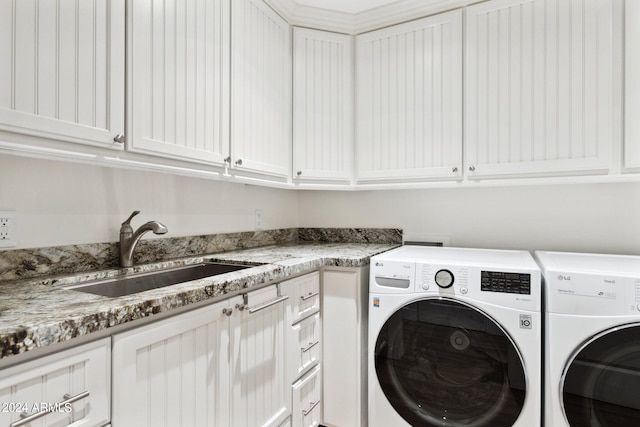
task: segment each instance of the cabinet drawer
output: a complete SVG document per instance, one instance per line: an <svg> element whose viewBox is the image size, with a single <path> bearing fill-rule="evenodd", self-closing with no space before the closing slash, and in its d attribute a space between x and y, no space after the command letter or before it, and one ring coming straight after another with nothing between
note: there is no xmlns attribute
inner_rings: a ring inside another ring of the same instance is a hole
<svg viewBox="0 0 640 427"><path fill-rule="evenodd" d="M0 372L0 402L7 407L0 408L0 426L15 426L21 419L21 413L34 417L34 420L24 425L31 427L40 426L102 426L110 421L110 339L102 340L48 356ZM43 413L38 418L37 413Z"/></svg>
<svg viewBox="0 0 640 427"><path fill-rule="evenodd" d="M295 324L291 327L293 331L294 341L292 345L291 356L293 359L290 364L294 369L292 378L297 378L310 368L319 362L321 355L321 333L320 312L313 315Z"/></svg>
<svg viewBox="0 0 640 427"><path fill-rule="evenodd" d="M292 422L293 426L308 427L320 426L322 409L321 394L321 385L320 366L318 365L305 376L293 385Z"/></svg>
<svg viewBox="0 0 640 427"><path fill-rule="evenodd" d="M290 324L294 324L305 317L320 310L320 294L319 296L320 286L319 273L315 272L281 283L282 293L290 296L289 311L290 309L289 320Z"/></svg>

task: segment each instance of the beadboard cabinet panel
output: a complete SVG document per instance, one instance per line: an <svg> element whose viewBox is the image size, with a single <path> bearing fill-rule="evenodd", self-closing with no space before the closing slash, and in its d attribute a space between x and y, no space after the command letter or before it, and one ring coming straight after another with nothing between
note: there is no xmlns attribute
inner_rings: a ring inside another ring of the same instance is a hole
<svg viewBox="0 0 640 427"><path fill-rule="evenodd" d="M129 73L130 133L128 148L133 151L222 165L229 149L229 89L230 7L229 0L168 0L161 2L150 0L129 1L129 54L130 66Z"/></svg>
<svg viewBox="0 0 640 427"><path fill-rule="evenodd" d="M124 0L48 1L26 0L0 0L0 117L0 131L119 149L121 145L114 142L116 135L124 133L124 108L125 72L124 67L125 21Z"/></svg>
<svg viewBox="0 0 640 427"><path fill-rule="evenodd" d="M457 10L357 36L357 177L359 181L381 179L461 178L462 122L462 12Z"/></svg>
<svg viewBox="0 0 640 427"><path fill-rule="evenodd" d="M626 68L625 73L625 107L626 115L625 122L626 126L625 135L625 146L624 167L629 168L640 169L640 56L640 2L636 1L627 1L625 5L625 64Z"/></svg>
<svg viewBox="0 0 640 427"><path fill-rule="evenodd" d="M245 305L231 316L231 327L233 332L231 344L231 366L232 380L231 403L232 409L230 426L250 426L278 427L291 416L291 395L290 384L287 380L286 334L287 332L285 298L279 297L277 286L273 285L268 287L248 293Z"/></svg>
<svg viewBox="0 0 640 427"><path fill-rule="evenodd" d="M613 2L609 0L493 0L468 7L466 11L465 112L465 169L469 178L521 174L549 174L582 171L606 171L611 165L611 148L613 141Z"/></svg>
<svg viewBox="0 0 640 427"><path fill-rule="evenodd" d="M294 178L299 182L310 180L341 180L348 183L351 177L353 142L353 55L353 36L301 28L294 28L293 36L294 66L293 91L293 134Z"/></svg>
<svg viewBox="0 0 640 427"><path fill-rule="evenodd" d="M113 380L113 425L155 426L230 426L229 411L230 404L229 397L230 382L229 349L230 336L229 317L222 311L240 299L231 299L182 315L114 336L113 347L114 373Z"/></svg>
<svg viewBox="0 0 640 427"><path fill-rule="evenodd" d="M281 178L290 177L291 161L291 70L292 66L290 29L288 23L260 0L234 0L231 15L232 40L231 63L232 80L231 99L231 166L238 170L270 175Z"/></svg>
<svg viewBox="0 0 640 427"><path fill-rule="evenodd" d="M0 371L0 401L3 405L0 414L0 425L10 427L25 420L21 415L35 417L26 425L30 427L51 426L101 427L110 421L111 377L111 348L109 338L97 341L47 356L9 368Z"/></svg>

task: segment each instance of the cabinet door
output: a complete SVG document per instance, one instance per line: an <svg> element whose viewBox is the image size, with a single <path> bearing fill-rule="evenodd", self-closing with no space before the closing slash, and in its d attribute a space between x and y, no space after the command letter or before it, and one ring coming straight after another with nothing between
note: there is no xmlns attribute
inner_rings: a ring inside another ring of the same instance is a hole
<svg viewBox="0 0 640 427"><path fill-rule="evenodd" d="M54 426L95 427L102 426L110 421L111 348L109 339L104 339L99 341L68 350L14 367L0 371L0 402L3 406L0 411L0 426L10 426L21 419L21 413L35 418L28 426ZM45 415L46 410L52 411Z"/></svg>
<svg viewBox="0 0 640 427"><path fill-rule="evenodd" d="M150 0L129 1L129 71L130 85L129 114L130 136L128 140L130 150L201 162L223 164L223 159L228 152L229 89L229 29L230 11L229 0L169 0L161 2Z"/></svg>
<svg viewBox="0 0 640 427"><path fill-rule="evenodd" d="M611 165L610 147L614 136L612 131L613 55L612 0L494 0L468 7L466 11L465 128L465 166L468 177L484 177L520 174L551 174L581 171L588 172L606 171Z"/></svg>
<svg viewBox="0 0 640 427"><path fill-rule="evenodd" d="M625 161L624 163L626 168L640 168L640 79L637 77L640 76L640 2L636 1L627 1L625 5L625 105L626 116L625 121L626 126L625 135Z"/></svg>
<svg viewBox="0 0 640 427"><path fill-rule="evenodd" d="M284 301L287 297L278 297L277 287L273 285L247 294L247 299L240 313L235 312L231 319L233 329L231 366L232 378L232 391L231 395L232 413L231 426L240 427L269 426L273 427L280 426L290 415L291 395L290 384L287 380L286 361L286 318Z"/></svg>
<svg viewBox="0 0 640 427"><path fill-rule="evenodd" d="M320 310L320 280L318 271L282 282L280 285L281 293L290 297L287 303L287 308L289 312L288 317L288 324L291 325Z"/></svg>
<svg viewBox="0 0 640 427"><path fill-rule="evenodd" d="M462 16L459 10L422 19L357 36L357 181L388 179L416 180L423 178L457 178L461 175L462 119Z"/></svg>
<svg viewBox="0 0 640 427"><path fill-rule="evenodd" d="M114 140L117 134L124 134L124 18L124 0L75 1L71 0L49 1L24 0L18 1L0 0L0 109L0 131L107 147L122 148Z"/></svg>
<svg viewBox="0 0 640 427"><path fill-rule="evenodd" d="M286 178L290 175L291 159L291 65L290 30L287 22L272 10L261 0L234 0L232 11L232 49L231 138L231 166L239 170L271 175L281 178Z"/></svg>
<svg viewBox="0 0 640 427"><path fill-rule="evenodd" d="M341 181L348 183L351 178L353 142L352 41L352 36L302 28L295 28L293 42L294 75L293 80L293 133L294 179L301 183L308 180Z"/></svg>
<svg viewBox="0 0 640 427"><path fill-rule="evenodd" d="M230 383L229 348L229 308L241 300L232 299L113 336L113 424L125 426L229 426L230 403L229 398Z"/></svg>
<svg viewBox="0 0 640 427"><path fill-rule="evenodd" d="M320 366L319 365L311 371L292 386L293 393L292 416L292 423L294 427L316 427L320 425L321 420L322 408L321 395L322 391Z"/></svg>

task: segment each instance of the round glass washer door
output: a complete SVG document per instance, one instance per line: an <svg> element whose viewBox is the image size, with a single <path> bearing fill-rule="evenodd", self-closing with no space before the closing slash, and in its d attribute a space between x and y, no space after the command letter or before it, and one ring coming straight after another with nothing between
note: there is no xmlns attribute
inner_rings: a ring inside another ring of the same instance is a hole
<svg viewBox="0 0 640 427"><path fill-rule="evenodd" d="M569 363L562 380L562 404L566 418L570 426L575 427L589 426L598 427L636 427L640 425L640 324L619 327L597 335L579 349Z"/></svg>
<svg viewBox="0 0 640 427"><path fill-rule="evenodd" d="M474 307L457 301L442 299L425 299L410 303L394 313L384 324L376 340L374 359L376 372L380 386L386 397L396 411L406 422L415 427L426 426L438 426L511 427L518 417L524 404L527 383L522 359L512 340L495 321Z"/></svg>

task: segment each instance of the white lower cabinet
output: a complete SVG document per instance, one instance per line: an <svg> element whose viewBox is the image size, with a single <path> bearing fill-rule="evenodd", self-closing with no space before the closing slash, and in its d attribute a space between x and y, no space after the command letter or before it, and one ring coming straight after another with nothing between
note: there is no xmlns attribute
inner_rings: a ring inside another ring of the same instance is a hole
<svg viewBox="0 0 640 427"><path fill-rule="evenodd" d="M68 426L79 427L102 426L110 422L110 386L111 382L110 359L110 340L107 338L67 350L10 368L0 371L0 425L12 427L25 426L33 427L46 426Z"/></svg>
<svg viewBox="0 0 640 427"><path fill-rule="evenodd" d="M287 361L290 399L292 399L291 427L318 426L321 422L322 410L320 365L322 353L322 332L320 311L320 276L318 271L286 281L281 284L281 293L290 297L287 307L288 338Z"/></svg>
<svg viewBox="0 0 640 427"><path fill-rule="evenodd" d="M285 366L285 310L275 285L245 294L246 298L236 297L114 336L113 347L114 372L113 393L113 426L231 426L235 427L282 426L290 416L289 386Z"/></svg>
<svg viewBox="0 0 640 427"><path fill-rule="evenodd" d="M367 427L367 364L366 360L367 336L368 267L357 268L331 267L323 269L321 298L322 312L322 361L323 365L322 376L322 424L329 427Z"/></svg>
<svg viewBox="0 0 640 427"><path fill-rule="evenodd" d="M319 426L321 422L322 406L321 393L322 395L321 380L321 369L320 365L316 365L316 367L298 381L292 387L293 393L292 416L292 426L311 427Z"/></svg>

